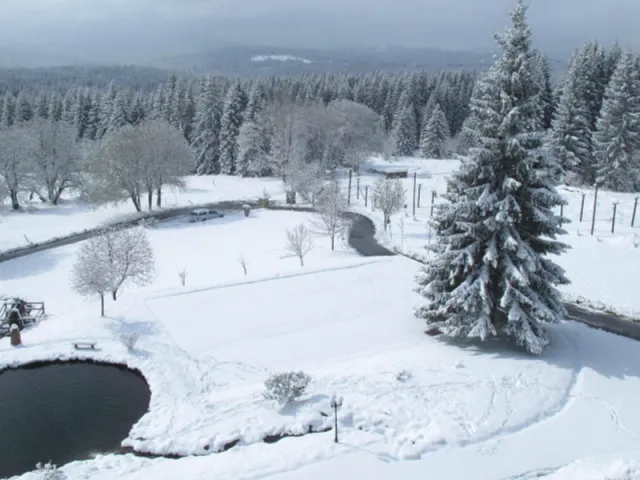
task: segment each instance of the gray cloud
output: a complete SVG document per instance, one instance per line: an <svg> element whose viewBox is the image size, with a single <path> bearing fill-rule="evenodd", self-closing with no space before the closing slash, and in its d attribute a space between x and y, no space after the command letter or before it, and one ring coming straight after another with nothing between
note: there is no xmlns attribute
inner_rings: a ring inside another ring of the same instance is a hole
<svg viewBox="0 0 640 480"><path fill-rule="evenodd" d="M100 61L131 61L209 48L224 42L261 45L313 47L405 45L488 51L494 48L490 32L502 30L508 22L506 11L516 0L98 0L0 0L0 47L27 47ZM565 55L586 40L597 39L607 44L618 38L623 45L640 47L640 35L634 22L640 15L640 2L636 0L531 0L530 17L537 45L553 55Z"/></svg>

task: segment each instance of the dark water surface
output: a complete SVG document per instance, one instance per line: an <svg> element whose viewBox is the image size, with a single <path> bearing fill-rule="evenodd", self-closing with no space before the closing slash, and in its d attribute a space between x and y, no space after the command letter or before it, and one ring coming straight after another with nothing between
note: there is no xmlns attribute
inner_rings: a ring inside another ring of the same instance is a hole
<svg viewBox="0 0 640 480"><path fill-rule="evenodd" d="M147 383L138 373L118 367L80 362L74 362L7 370L0 374L0 478L10 477L34 469L36 463L52 460L54 464L63 465L71 461L90 458L92 454L112 452L118 449L132 427L149 409L150 393Z"/></svg>

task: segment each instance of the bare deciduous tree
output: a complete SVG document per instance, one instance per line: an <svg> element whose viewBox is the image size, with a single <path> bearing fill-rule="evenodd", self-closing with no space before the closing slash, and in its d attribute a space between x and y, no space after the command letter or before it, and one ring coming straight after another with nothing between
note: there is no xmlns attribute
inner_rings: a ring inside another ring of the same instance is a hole
<svg viewBox="0 0 640 480"><path fill-rule="evenodd" d="M335 250L335 238L346 231L348 224L342 213L347 209L347 202L337 183L332 183L324 188L318 195L316 199L316 206L317 212L313 221L314 227L321 233L329 236L331 240L331 250Z"/></svg>
<svg viewBox="0 0 640 480"><path fill-rule="evenodd" d="M380 117L368 107L359 103L343 99L330 102L329 108L337 117L339 127L334 137L337 146L343 153L342 165L353 167L357 170L367 157L375 153L383 153L385 136L380 127Z"/></svg>
<svg viewBox="0 0 640 480"><path fill-rule="evenodd" d="M187 271L186 266L184 269L178 272L178 275L180 279L181 283L181 284L184 288L186 285Z"/></svg>
<svg viewBox="0 0 640 480"><path fill-rule="evenodd" d="M98 296L101 301L101 313L104 317L104 297L106 293L111 293L113 300L117 300L117 292L127 281L139 286L144 286L151 283L154 272L154 257L152 249L144 229L136 227L127 229L107 229L101 234L86 241L80 248L72 273L72 287L79 294L85 296Z"/></svg>
<svg viewBox="0 0 640 480"><path fill-rule="evenodd" d="M159 121L149 121L133 126L129 125L118 129L106 135L90 158L92 178L90 196L98 203L116 202L127 198L131 199L137 211L142 211L142 197L145 192L148 198L148 208L152 209L153 204L152 199L154 192L157 196L157 205L161 206L163 185L184 186L181 177L189 173L191 154L188 145L181 132L167 123Z"/></svg>
<svg viewBox="0 0 640 480"><path fill-rule="evenodd" d="M300 224L292 230L287 230L286 233L287 241L286 248L289 253L298 257L302 266L304 266L304 257L314 248L314 244L311 233L304 224Z"/></svg>
<svg viewBox="0 0 640 480"><path fill-rule="evenodd" d="M7 129L0 131L0 180L11 201L12 208L17 211L20 207L19 193L26 188L31 178L31 162L36 150L35 138L30 134L29 130L22 125L15 125Z"/></svg>
<svg viewBox="0 0 640 480"><path fill-rule="evenodd" d="M246 276L248 272L247 266L248 266L245 258L242 254L238 257L238 261L243 270L244 275Z"/></svg>
<svg viewBox="0 0 640 480"><path fill-rule="evenodd" d="M392 215L402 209L405 203L406 192L400 179L395 179L391 180L385 179L379 179L375 185L372 194L373 207L383 212L384 222L384 227L385 231Z"/></svg>
<svg viewBox="0 0 640 480"><path fill-rule="evenodd" d="M81 156L81 148L76 141L76 131L72 126L64 122L55 122L37 118L25 125L30 134L34 136L36 146L33 158L34 189L40 198L55 205L59 202L61 195L65 190L78 184ZM45 193L40 193L42 188Z"/></svg>

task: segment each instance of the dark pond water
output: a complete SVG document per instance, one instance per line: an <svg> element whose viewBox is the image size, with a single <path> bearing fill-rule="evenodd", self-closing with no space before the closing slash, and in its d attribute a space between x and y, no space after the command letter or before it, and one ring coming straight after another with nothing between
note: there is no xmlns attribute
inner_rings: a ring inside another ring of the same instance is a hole
<svg viewBox="0 0 640 480"><path fill-rule="evenodd" d="M34 469L36 463L52 460L54 464L63 465L71 461L90 458L92 454L112 452L118 449L132 427L148 410L150 393L147 383L140 375L132 371L112 366L77 362L7 370L0 374L0 478L10 477Z"/></svg>

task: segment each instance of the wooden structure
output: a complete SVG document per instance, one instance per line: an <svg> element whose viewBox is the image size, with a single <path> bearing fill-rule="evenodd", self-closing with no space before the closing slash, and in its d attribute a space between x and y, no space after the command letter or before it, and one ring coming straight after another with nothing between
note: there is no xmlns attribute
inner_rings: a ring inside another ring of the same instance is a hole
<svg viewBox="0 0 640 480"><path fill-rule="evenodd" d="M74 342L72 343L75 349L78 350L96 350L96 342L91 342L85 341L87 342Z"/></svg>
<svg viewBox="0 0 640 480"><path fill-rule="evenodd" d="M391 171L386 171L385 174L385 178L387 179L408 178L408 171L406 170L395 170Z"/></svg>
<svg viewBox="0 0 640 480"><path fill-rule="evenodd" d="M28 326L38 323L41 319L45 317L45 306L44 302L27 302L21 299L10 299L2 302L0 306L0 338L9 334L12 325L17 325L20 330Z"/></svg>

